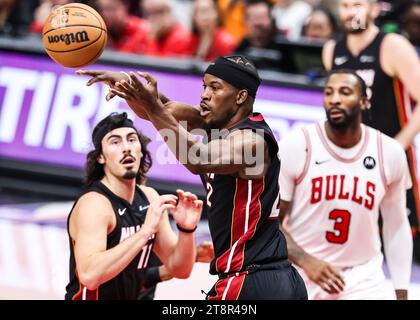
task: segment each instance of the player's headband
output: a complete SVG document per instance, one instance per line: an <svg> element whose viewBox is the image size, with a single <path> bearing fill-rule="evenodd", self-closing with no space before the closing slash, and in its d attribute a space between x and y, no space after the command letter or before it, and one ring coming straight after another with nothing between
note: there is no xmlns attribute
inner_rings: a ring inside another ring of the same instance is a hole
<svg viewBox="0 0 420 320"><path fill-rule="evenodd" d="M220 57L216 59L213 63L209 65L205 72L206 73L213 75L225 81L240 90L244 89L247 90L249 95L255 98L257 90L261 82L261 80L257 74L254 74L246 68L246 64L249 63L244 60L239 56L235 57Z"/></svg>
<svg viewBox="0 0 420 320"><path fill-rule="evenodd" d="M125 112L121 114L120 115L115 113L111 114L108 118L112 117L112 121L104 121L106 122L101 125L99 124L96 130L94 130L92 138L95 148L97 148L101 143L105 135L115 129L125 127L132 128L136 130L137 133L137 130L132 122L133 121L127 118L127 114Z"/></svg>

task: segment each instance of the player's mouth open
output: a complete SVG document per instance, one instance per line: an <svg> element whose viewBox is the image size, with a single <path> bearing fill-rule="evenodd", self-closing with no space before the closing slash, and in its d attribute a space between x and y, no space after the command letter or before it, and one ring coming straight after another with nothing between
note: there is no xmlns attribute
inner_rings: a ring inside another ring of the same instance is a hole
<svg viewBox="0 0 420 320"><path fill-rule="evenodd" d="M126 157L120 162L124 165L130 165L134 164L135 160L133 157L129 156Z"/></svg>
<svg viewBox="0 0 420 320"><path fill-rule="evenodd" d="M200 114L202 117L206 117L211 112L207 105L203 103L200 103Z"/></svg>

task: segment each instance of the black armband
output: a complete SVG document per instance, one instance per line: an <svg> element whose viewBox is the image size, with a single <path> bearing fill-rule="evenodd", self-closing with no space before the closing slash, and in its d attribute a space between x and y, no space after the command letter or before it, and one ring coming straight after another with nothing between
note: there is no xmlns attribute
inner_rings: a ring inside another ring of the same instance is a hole
<svg viewBox="0 0 420 320"><path fill-rule="evenodd" d="M197 230L197 225L192 229L186 229L182 227L177 224L176 225L179 231L180 230L182 232L187 233L191 233L195 232L196 228Z"/></svg>

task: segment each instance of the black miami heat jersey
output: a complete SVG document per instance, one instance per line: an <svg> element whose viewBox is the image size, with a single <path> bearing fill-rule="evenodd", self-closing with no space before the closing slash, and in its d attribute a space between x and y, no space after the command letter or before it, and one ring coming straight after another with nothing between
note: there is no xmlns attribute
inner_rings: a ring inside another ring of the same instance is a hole
<svg viewBox="0 0 420 320"><path fill-rule="evenodd" d="M368 112L364 112L363 117L363 123L378 130L391 137L395 137L400 130L408 121L411 117L414 105L407 91L399 79L388 76L383 70L380 64L380 55L381 45L387 34L379 32L373 41L357 56L353 56L349 50L347 44L347 37L345 36L337 41L334 51L332 69L348 69L355 70L365 81L368 87L368 95L370 102L370 108ZM420 219L420 191L418 183L418 179L416 153L414 147L410 147L406 152L413 184L413 188L407 192L407 206L411 213L409 216L414 233L418 232L418 222Z"/></svg>
<svg viewBox="0 0 420 320"><path fill-rule="evenodd" d="M381 45L386 34L380 31L373 41L357 56L353 56L349 50L347 44L347 37L344 37L337 41L333 57L332 70L347 69L355 70L363 79L366 83L368 88L368 95L370 102L370 110L363 115L363 122L369 126L379 130L392 138L401 130L401 126L405 124L407 120L407 113L412 111L407 109L412 107L404 104L404 91L402 85L398 79L388 76L382 69L380 62L380 51Z"/></svg>
<svg viewBox="0 0 420 320"><path fill-rule="evenodd" d="M65 298L69 300L92 300L115 299L136 299L144 281L145 272L155 239L155 235L152 235L146 245L122 272L112 279L107 282L102 284L94 291L89 290L79 281L74 253L74 244L69 235L70 247L70 281L66 288L66 293ZM108 198L112 205L116 219L116 227L111 233L107 235L107 250L116 246L139 230L144 221L149 205L148 199L140 188L136 187L134 200L132 204L112 193L105 185L100 182L95 182L86 192L96 192L101 194ZM67 227L69 233L69 219L74 207L74 205L68 217ZM89 214L88 212L83 214Z"/></svg>
<svg viewBox="0 0 420 320"><path fill-rule="evenodd" d="M271 159L271 164L265 176L259 179L249 180L242 179L234 175L218 174L212 174L200 175L207 191L207 200L209 227L215 251L215 259L211 262L210 273L215 274L229 273L242 271L254 264L262 264L287 258L287 247L285 239L279 228L278 204L279 198L279 190L278 179L280 167L280 162L277 155L278 147L272 132L261 114L256 113L229 129L229 132L242 129L263 130L264 137L268 145Z"/></svg>

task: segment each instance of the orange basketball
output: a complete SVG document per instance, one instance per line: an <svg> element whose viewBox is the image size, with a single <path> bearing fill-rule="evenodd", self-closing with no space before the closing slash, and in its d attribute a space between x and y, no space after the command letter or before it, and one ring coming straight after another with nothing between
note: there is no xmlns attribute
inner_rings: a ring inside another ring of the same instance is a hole
<svg viewBox="0 0 420 320"><path fill-rule="evenodd" d="M82 67L94 63L101 55L105 47L107 40L107 31L106 26L101 16L92 7L78 3L71 3L57 8L50 14L45 23L42 35L44 46L49 56L56 62L66 67L73 68Z"/></svg>

